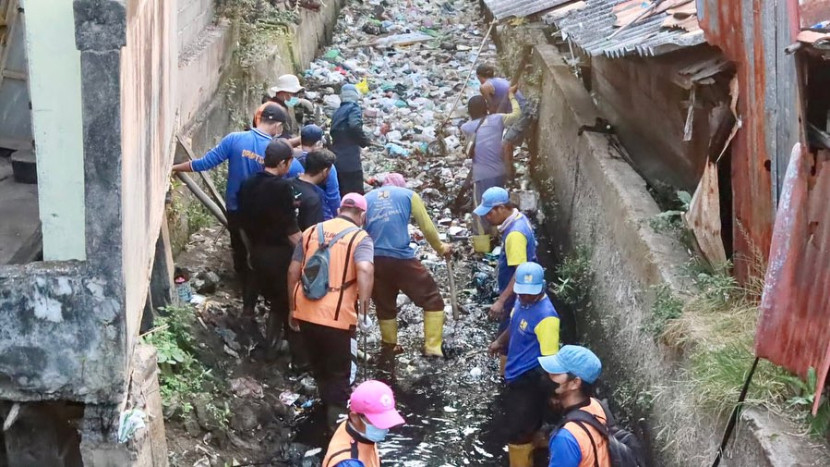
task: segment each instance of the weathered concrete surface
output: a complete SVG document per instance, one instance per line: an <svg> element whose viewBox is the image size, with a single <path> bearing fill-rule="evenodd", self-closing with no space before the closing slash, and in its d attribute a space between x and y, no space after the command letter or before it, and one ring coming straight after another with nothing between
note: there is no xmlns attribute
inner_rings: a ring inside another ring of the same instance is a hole
<svg viewBox="0 0 830 467"><path fill-rule="evenodd" d="M135 348L131 364L132 372L128 397L114 411L107 407L95 408L87 407L81 432L82 438L80 449L85 467L163 467L168 465L167 448L162 410L162 402L159 390L156 350L150 345L138 344ZM124 443L116 443L116 430L101 430L101 423L117 428L117 418L113 420L123 409L138 409L146 414L145 422L147 426L137 431L131 439Z"/></svg>
<svg viewBox="0 0 830 467"><path fill-rule="evenodd" d="M729 467L742 466L774 467L791 466L805 467L810 466L830 466L830 458L827 451L827 446L819 442L813 442L808 435L799 432L799 428L787 421L761 408L748 408L742 412L740 421L736 428L735 437L722 465Z"/></svg>
<svg viewBox="0 0 830 467"><path fill-rule="evenodd" d="M99 404L116 404L124 399L129 369L128 363L146 298L156 241L164 211L164 200L171 158L172 100L170 58L162 50L174 46L170 41L171 2L99 0L78 0L73 3L76 46L80 52L83 117L83 152L86 253L86 262L50 262L0 267L0 398L25 401L58 399Z"/></svg>
<svg viewBox="0 0 830 467"><path fill-rule="evenodd" d="M604 364L604 379L611 383L615 399L629 410L640 423L636 428L646 439L657 465L699 466L711 461L724 426L724 422L694 406L694 386L672 376L683 370L682 355L656 344L653 336L644 329L655 302L655 286L668 283L674 291L687 290L680 268L690 259L678 242L669 236L655 233L647 222L661 211L648 193L645 183L626 162L605 135L590 133L576 136L579 125L592 125L599 114L588 93L552 45L538 45L534 62L543 72L538 136L534 142L538 152L539 180L543 180L555 197L545 206L554 216L552 237L564 241L569 248L580 244L589 247L594 274L591 302L587 315L577 317L580 329L589 346L597 352ZM765 441L759 434L777 432L779 428L754 415L751 419L759 428L744 433L743 439L755 438L762 448L755 449L745 440L731 454L730 466L783 465L828 465L821 456L818 464L792 463L798 457L766 456L768 464L758 463L760 452L769 450L770 436ZM806 450L804 438L791 437L785 441L791 451ZM784 433L778 433L781 440L788 436Z"/></svg>

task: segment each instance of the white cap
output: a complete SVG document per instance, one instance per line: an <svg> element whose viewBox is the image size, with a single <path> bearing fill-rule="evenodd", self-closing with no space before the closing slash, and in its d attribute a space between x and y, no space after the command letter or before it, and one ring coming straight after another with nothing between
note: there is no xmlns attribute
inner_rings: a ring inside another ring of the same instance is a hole
<svg viewBox="0 0 830 467"><path fill-rule="evenodd" d="M295 75L287 74L279 77L275 86L270 89L271 97L275 96L278 92L282 92L297 93L304 89L300 84L298 79Z"/></svg>

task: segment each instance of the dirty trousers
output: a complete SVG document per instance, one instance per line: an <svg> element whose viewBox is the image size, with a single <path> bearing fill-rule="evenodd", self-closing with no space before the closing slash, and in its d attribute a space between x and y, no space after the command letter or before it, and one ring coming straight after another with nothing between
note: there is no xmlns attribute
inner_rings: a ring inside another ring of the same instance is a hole
<svg viewBox="0 0 830 467"><path fill-rule="evenodd" d="M541 382L541 378L546 375L540 366L524 373L512 381L507 383L504 393L504 406L505 410L503 423L497 425L504 427L505 438L509 444L524 444L530 442L542 425L543 419L548 410L546 397Z"/></svg>
<svg viewBox="0 0 830 467"><path fill-rule="evenodd" d="M379 256L375 256L374 261L374 284L372 298L376 306L378 319L382 320L395 319L397 315L397 294L402 292L412 300L415 305L427 311L444 311L444 302L437 285L429 271L416 259L402 259Z"/></svg>
<svg viewBox="0 0 830 467"><path fill-rule="evenodd" d="M252 247L251 258L251 264L254 269L250 274L250 280L253 284L249 286L260 293L270 305L269 314L266 334L270 344L278 343L283 333L289 344L293 365L301 367L307 365L307 353L300 333L291 330L288 324L288 297L287 274L293 252L293 248L289 245L257 245Z"/></svg>
<svg viewBox="0 0 830 467"><path fill-rule="evenodd" d="M338 170L337 174L338 176L338 181L341 194L341 197L349 193L353 193L364 194L364 175L362 170L358 171L342 172Z"/></svg>
<svg viewBox="0 0 830 467"><path fill-rule="evenodd" d="M236 211L227 211L228 230L230 235L230 239L234 269L237 275L237 278L242 288L243 304L243 308L252 310L256 303L257 296L256 285L251 279L252 274L248 264L248 252L242 239L241 233L242 225L242 216L240 212Z"/></svg>
<svg viewBox="0 0 830 467"><path fill-rule="evenodd" d="M351 391L351 387L356 375L357 345L355 327L348 330L337 329L303 321L299 321L300 327L304 340L308 344L307 348L313 375L317 383L321 399L327 406L346 407Z"/></svg>

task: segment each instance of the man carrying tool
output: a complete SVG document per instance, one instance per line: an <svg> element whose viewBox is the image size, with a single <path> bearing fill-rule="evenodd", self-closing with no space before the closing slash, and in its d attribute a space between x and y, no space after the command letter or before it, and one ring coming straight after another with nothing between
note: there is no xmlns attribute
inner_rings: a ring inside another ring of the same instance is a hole
<svg viewBox="0 0 830 467"><path fill-rule="evenodd" d="M403 175L391 173L385 177L383 187L370 191L366 196L368 206L366 229L375 244L375 284L372 297L376 307L381 333L383 349L395 354L403 352L397 341L397 295L401 290L418 306L424 309L424 355L430 357L444 357L443 340L444 302L437 284L429 272L415 256L415 251L410 247L409 220L413 218L434 250L440 255L448 257L452 254L452 246L441 242L437 231L426 210L424 203L418 194L407 188Z"/></svg>
<svg viewBox="0 0 830 467"><path fill-rule="evenodd" d="M348 419L338 426L330 442L322 464L323 467L380 467L380 459L376 444L384 440L390 428L405 424L404 420L395 408L394 395L390 387L380 381L370 380L357 386L350 396Z"/></svg>
<svg viewBox="0 0 830 467"><path fill-rule="evenodd" d="M307 365L299 334L288 329L288 305L287 272L293 250L301 235L295 214L293 189L290 182L283 178L293 160L293 150L285 140L275 138L266 148L264 161L265 169L246 180L239 191L238 204L243 228L248 237L251 248L249 256L253 270L251 278L270 306L266 331L266 339L269 349L274 349L284 328L291 353L293 368L300 369ZM255 327L252 314L247 316Z"/></svg>
<svg viewBox="0 0 830 467"><path fill-rule="evenodd" d="M507 358L504 377L507 383L505 397L506 406L504 426L507 436L510 467L532 467L533 438L542 425L547 396L542 385L542 378L545 374L538 361L538 357L556 354L559 349L559 317L545 291L544 270L538 263L528 262L520 265L516 270L513 290L519 298L510 315L509 327L488 347L491 356L507 353Z"/></svg>
<svg viewBox="0 0 830 467"><path fill-rule="evenodd" d="M295 150L295 158L288 173L288 177L292 178L296 177L305 171L307 153L322 148L322 144L323 131L318 125L305 125L301 131L301 147ZM324 220L328 220L336 216L341 201L341 197L336 167L332 166L326 179L318 185L324 192L324 197L323 210Z"/></svg>
<svg viewBox="0 0 830 467"><path fill-rule="evenodd" d="M471 120L461 126L461 131L474 143L469 155L472 159L473 198L475 203L480 203L482 193L491 187L504 187L508 179L513 172L512 152L509 158L505 158L502 146L502 137L505 127L510 125L521 116L520 108L514 97L515 87L510 88L508 98L513 105L511 114L488 114L487 104L483 96L474 96L468 102L468 110ZM478 218L474 228L478 235L486 234L487 229Z"/></svg>
<svg viewBox="0 0 830 467"><path fill-rule="evenodd" d="M504 311L513 309L516 295L513 291L515 282L515 272L518 265L529 261L536 262L536 241L533 229L528 218L517 209L509 200L509 193L501 187L491 187L483 193L481 204L475 209L474 214L482 217L492 225L497 226L502 238L502 249L498 259L498 274L497 279L500 295L489 311L491 319L500 320L499 335L505 330L509 323L509 318ZM507 356L502 355L501 360L503 374Z"/></svg>
<svg viewBox="0 0 830 467"><path fill-rule="evenodd" d="M489 112L509 114L514 110L515 106L507 97L510 91L511 85L507 79L495 76L495 68L489 64L482 64L476 68L476 74L481 85L480 92L487 102ZM518 90L515 94L516 100L521 110L521 116L509 124L504 125L506 129L503 136L503 156L506 161L512 161L514 148L521 144L527 130L535 117L535 108Z"/></svg>
<svg viewBox="0 0 830 467"><path fill-rule="evenodd" d="M341 90L341 104L332 117L330 133L333 141L332 150L337 156L336 166L338 174L341 193L364 193L364 182L361 158L361 148L368 146L370 141L363 129L363 122L362 111L358 103L359 93L356 87L351 84L345 84Z"/></svg>
<svg viewBox="0 0 830 467"><path fill-rule="evenodd" d="M226 200L228 226L233 254L234 268L243 287L243 314L252 315L256 301L256 291L248 287L248 274L247 251L240 232L241 226L241 217L238 211L237 195L243 182L262 170L266 148L274 137L282 133L286 115L277 104L268 104L263 107L258 124L252 130L230 133L214 148L201 158L191 161L177 164L172 167L173 172L188 172L208 170L228 160L228 177L225 196Z"/></svg>
<svg viewBox="0 0 830 467"><path fill-rule="evenodd" d="M350 388L356 375L356 326L367 328L369 302L372 292L374 276L373 258L374 250L372 239L361 227L365 222L367 203L362 195L350 193L342 199L339 217L318 224L306 230L296 248L288 272L290 323L292 328L301 332L308 347L310 360L321 398L326 407L328 424L333 429L340 415L345 414ZM360 319L356 307L359 300Z"/></svg>

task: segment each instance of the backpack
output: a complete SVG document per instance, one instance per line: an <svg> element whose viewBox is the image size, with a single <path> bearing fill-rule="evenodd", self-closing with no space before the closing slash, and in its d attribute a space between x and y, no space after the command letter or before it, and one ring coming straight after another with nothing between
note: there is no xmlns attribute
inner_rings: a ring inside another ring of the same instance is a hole
<svg viewBox="0 0 830 467"><path fill-rule="evenodd" d="M579 409L568 412L562 422L558 425L557 430L562 428L567 422L573 422L587 434L594 450L595 458L595 467L598 467L597 447L590 432L585 425L589 425L601 434L608 441L609 458L612 467L647 467L644 459L642 445L635 435L629 431L616 425L612 415L605 403L599 402L607 416L605 424L590 413Z"/></svg>
<svg viewBox="0 0 830 467"><path fill-rule="evenodd" d="M329 282L329 247L350 233L356 231L361 230L357 227L350 227L345 229L334 236L329 242L325 242L324 232L322 223L316 226L319 237L319 244L317 249L306 262L302 270L301 282L304 295L310 300L318 300L324 298L331 290ZM347 283L343 283L340 289L344 289L351 285L351 282ZM344 282L348 267L348 262L344 274Z"/></svg>

